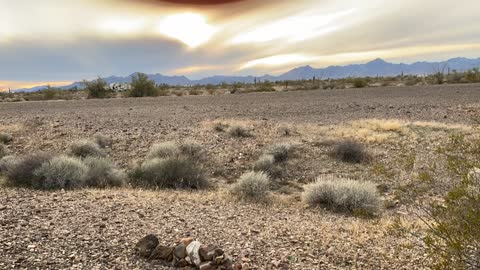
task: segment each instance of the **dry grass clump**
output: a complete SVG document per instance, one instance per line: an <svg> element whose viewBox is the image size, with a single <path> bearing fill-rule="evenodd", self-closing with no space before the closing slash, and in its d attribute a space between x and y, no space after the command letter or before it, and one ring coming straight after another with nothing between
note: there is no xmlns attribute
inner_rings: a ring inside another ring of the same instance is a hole
<svg viewBox="0 0 480 270"><path fill-rule="evenodd" d="M349 179L337 179L333 178L327 179L318 178L315 183L306 186L302 196L304 202L311 206L315 206L319 205L324 206L331 210L339 212L344 212L365 215L372 215L378 212L380 208L380 201L375 184L368 182L362 182Z"/></svg>
<svg viewBox="0 0 480 270"><path fill-rule="evenodd" d="M264 172L268 173L270 172L274 169L275 165L275 160L274 156L270 155L262 155L254 164L253 170L256 172Z"/></svg>
<svg viewBox="0 0 480 270"><path fill-rule="evenodd" d="M225 132L225 131L229 126L229 125L222 122L215 122L213 126L213 129L218 132Z"/></svg>
<svg viewBox="0 0 480 270"><path fill-rule="evenodd" d="M85 186L85 182L88 169L82 162L80 159L66 156L59 156L51 159L51 160L44 163L37 169L33 172L36 181L32 184L34 188L49 190L52 189L72 189Z"/></svg>
<svg viewBox="0 0 480 270"><path fill-rule="evenodd" d="M131 171L130 175L132 179L132 185L147 188L159 188L182 189L203 189L209 187L209 181L204 175L201 169L190 159L182 157L170 157L168 158L155 158L147 160L142 164Z"/></svg>
<svg viewBox="0 0 480 270"><path fill-rule="evenodd" d="M227 131L230 136L238 138L252 137L253 135L250 131L250 130L243 126L238 125L234 125L229 128L228 131Z"/></svg>
<svg viewBox="0 0 480 270"><path fill-rule="evenodd" d="M104 148L109 147L111 146L113 142L112 139L102 134L97 133L97 134L94 135L93 138L96 143L100 148Z"/></svg>
<svg viewBox="0 0 480 270"><path fill-rule="evenodd" d="M125 172L116 168L113 163L109 160L105 158L101 157L88 157L83 160L83 162L88 169L85 179L86 186L91 187L105 188L106 187L120 187L125 185L127 181L127 176Z"/></svg>
<svg viewBox="0 0 480 270"><path fill-rule="evenodd" d="M13 140L13 136L7 133L0 133L0 143L7 144Z"/></svg>
<svg viewBox="0 0 480 270"><path fill-rule="evenodd" d="M100 148L99 144L93 141L87 140L80 140L75 142L70 146L69 150L71 155L77 157L81 158L85 158L91 156L98 157L102 157L106 156L106 154L104 150Z"/></svg>
<svg viewBox="0 0 480 270"><path fill-rule="evenodd" d="M242 200L248 201L259 202L263 202L267 200L267 196L270 184L270 180L268 175L263 172L255 172L251 171L251 172L244 173L232 187L230 191L233 195Z"/></svg>
<svg viewBox="0 0 480 270"><path fill-rule="evenodd" d="M15 156L11 156L7 155L8 156L1 157L0 160L0 173L5 173L8 169L12 167L15 162L17 162L17 160Z"/></svg>
<svg viewBox="0 0 480 270"><path fill-rule="evenodd" d="M179 153L179 149L178 147L175 143L171 142L164 142L162 143L157 143L152 146L146 158L148 159L161 158L169 158L177 156Z"/></svg>
<svg viewBox="0 0 480 270"><path fill-rule="evenodd" d="M47 153L42 152L38 152L14 160L10 160L8 163L4 163L4 167L3 171L6 177L6 181L7 185L21 187L32 187L38 177L33 173L44 164L52 159L52 155Z"/></svg>
<svg viewBox="0 0 480 270"><path fill-rule="evenodd" d="M0 158L2 158L8 155L9 153L9 151L6 145L0 143Z"/></svg>
<svg viewBox="0 0 480 270"><path fill-rule="evenodd" d="M181 154L187 156L185 157L197 158L201 158L203 151L203 147L198 143L191 141L186 141L179 145L179 147L178 147Z"/></svg>
<svg viewBox="0 0 480 270"><path fill-rule="evenodd" d="M344 162L353 163L358 163L367 162L370 160L370 156L363 145L361 143L351 140L345 140L347 141L340 142L335 145L329 154L333 157Z"/></svg>
<svg viewBox="0 0 480 270"><path fill-rule="evenodd" d="M274 157L275 162L283 162L287 160L291 154L293 149L293 145L286 143L277 143L279 144L274 144L269 147L265 152L264 154L266 155L270 155Z"/></svg>

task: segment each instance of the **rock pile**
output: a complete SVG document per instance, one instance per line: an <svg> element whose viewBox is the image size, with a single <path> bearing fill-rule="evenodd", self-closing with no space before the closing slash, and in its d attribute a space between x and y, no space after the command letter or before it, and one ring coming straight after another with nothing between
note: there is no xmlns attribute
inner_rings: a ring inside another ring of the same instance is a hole
<svg viewBox="0 0 480 270"><path fill-rule="evenodd" d="M185 267L190 266L197 267L201 270L236 270L241 269L241 265L233 265L232 260L226 255L222 249L215 245L203 245L199 242L191 238L183 238L174 246L165 246L160 244L158 238L154 235L150 234L139 240L135 247L136 254L149 260L159 260L168 262L175 267Z"/></svg>

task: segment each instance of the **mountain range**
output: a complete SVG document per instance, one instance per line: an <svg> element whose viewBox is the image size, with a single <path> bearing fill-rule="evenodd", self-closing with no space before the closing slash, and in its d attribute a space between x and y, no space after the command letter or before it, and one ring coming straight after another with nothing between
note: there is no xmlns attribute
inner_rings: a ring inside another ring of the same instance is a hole
<svg viewBox="0 0 480 270"><path fill-rule="evenodd" d="M240 82L243 83L252 83L256 80L259 82L268 80L269 81L297 80L317 78L318 79L325 79L330 78L335 79L348 77L385 76L394 76L402 74L407 75L422 75L435 73L439 71L447 72L449 70L465 71L474 68L480 68L480 58L474 59L460 57L450 59L446 61L434 62L416 62L411 64L395 63L390 63L379 58L364 64L355 64L343 66L331 66L324 68L314 68L308 65L296 68L278 76L264 75L259 77L251 76L212 76L197 80L192 80L184 76L167 76L160 74L150 74L147 76L158 84L164 84L178 86L215 84ZM137 73L134 73L128 76L111 76L103 79L108 83L127 83L131 82L131 77ZM61 89L82 88L85 86L82 82L77 82L60 87ZM47 85L30 88L18 89L15 91L33 92L45 89Z"/></svg>

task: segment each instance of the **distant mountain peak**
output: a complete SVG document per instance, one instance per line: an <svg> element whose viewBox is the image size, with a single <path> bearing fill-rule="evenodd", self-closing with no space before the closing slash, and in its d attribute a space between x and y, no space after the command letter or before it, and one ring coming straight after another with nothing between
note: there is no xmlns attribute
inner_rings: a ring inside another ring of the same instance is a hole
<svg viewBox="0 0 480 270"><path fill-rule="evenodd" d="M387 62L381 58L377 58L367 63L368 64L385 64L389 63Z"/></svg>

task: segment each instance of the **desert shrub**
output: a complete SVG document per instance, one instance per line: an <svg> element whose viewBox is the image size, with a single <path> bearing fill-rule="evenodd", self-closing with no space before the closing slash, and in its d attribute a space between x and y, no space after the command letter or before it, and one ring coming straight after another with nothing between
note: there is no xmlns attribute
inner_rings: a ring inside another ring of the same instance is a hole
<svg viewBox="0 0 480 270"><path fill-rule="evenodd" d="M161 143L157 143L153 145L152 146L148 154L147 155L147 159L162 158L167 158L174 157L178 155L180 150L176 144L172 142L165 142Z"/></svg>
<svg viewBox="0 0 480 270"><path fill-rule="evenodd" d="M445 154L451 177L446 183L448 189L441 201L435 201L425 208L427 216L424 220L429 229L424 240L430 255L435 263L433 269L480 269L480 235L479 231L480 223L480 138L468 139L460 135L453 135L445 149L441 149L441 153ZM436 185L440 185L445 182L441 180L432 182Z"/></svg>
<svg viewBox="0 0 480 270"><path fill-rule="evenodd" d="M8 155L9 154L9 150L8 150L7 146L1 143L0 144L0 158L2 158Z"/></svg>
<svg viewBox="0 0 480 270"><path fill-rule="evenodd" d="M242 200L258 202L265 201L267 198L270 182L269 176L263 172L255 172L251 171L243 174L232 187L230 191L233 195Z"/></svg>
<svg viewBox="0 0 480 270"><path fill-rule="evenodd" d="M270 155L262 155L254 164L253 170L256 172L270 172L275 165L275 160L274 156Z"/></svg>
<svg viewBox="0 0 480 270"><path fill-rule="evenodd" d="M355 78L353 81L353 86L356 88L363 88L368 86L368 82L363 78Z"/></svg>
<svg viewBox="0 0 480 270"><path fill-rule="evenodd" d="M16 157L15 156L11 156L7 155L8 156L1 157L0 160L0 173L6 173L8 169L12 168L12 167L17 161Z"/></svg>
<svg viewBox="0 0 480 270"><path fill-rule="evenodd" d="M33 173L35 177L35 181L33 184L34 188L49 190L52 189L72 189L85 186L85 182L88 169L82 162L80 159L64 156L59 156L51 159L51 160L44 163L37 169Z"/></svg>
<svg viewBox="0 0 480 270"><path fill-rule="evenodd" d="M202 154L203 149L201 145L195 142L191 141L187 141L180 144L179 149L181 154L185 155L187 157L195 158L199 158L203 155Z"/></svg>
<svg viewBox="0 0 480 270"><path fill-rule="evenodd" d="M113 165L111 161L105 158L99 157L88 157L83 160L83 162L88 169L86 174L85 181L86 186L93 187L103 188L108 187L120 187L125 185L127 177L123 171L118 169Z"/></svg>
<svg viewBox="0 0 480 270"><path fill-rule="evenodd" d="M353 163L360 163L364 162L369 161L370 157L365 148L361 143L351 140L345 140L347 141L340 142L335 145L330 153L331 156L340 160L344 162Z"/></svg>
<svg viewBox="0 0 480 270"><path fill-rule="evenodd" d="M279 144L274 144L267 148L267 149L264 154L273 156L275 162L283 162L287 160L291 154L291 153L293 149L292 145L291 145L287 143L277 143Z"/></svg>
<svg viewBox="0 0 480 270"><path fill-rule="evenodd" d="M214 130L218 132L224 132L229 126L230 125L220 122L216 122L214 125Z"/></svg>
<svg viewBox="0 0 480 270"><path fill-rule="evenodd" d="M5 173L7 182L7 184L11 186L26 187L32 187L33 183L35 182L36 176L34 175L34 171L41 167L45 163L51 160L52 155L42 152L37 152L20 158L12 162L6 163Z"/></svg>
<svg viewBox="0 0 480 270"><path fill-rule="evenodd" d="M131 87L132 87L128 94L131 97L140 97L153 96L157 96L157 90L155 86L155 82L154 81L149 79L147 74L141 73L136 73L136 74L132 76L132 80Z"/></svg>
<svg viewBox="0 0 480 270"><path fill-rule="evenodd" d="M95 80L88 82L90 81L84 81L85 87L87 91L88 97L89 98L105 98L109 96L112 91L109 88L106 81L99 77Z"/></svg>
<svg viewBox="0 0 480 270"><path fill-rule="evenodd" d="M204 175L201 169L191 159L180 157L171 157L167 158L155 158L146 160L142 165L135 168L129 173L132 179L132 185L147 188L158 188L181 189L200 189L207 188L209 185L208 179Z"/></svg>
<svg viewBox="0 0 480 270"><path fill-rule="evenodd" d="M70 150L70 154L77 157L84 158L89 156L93 156L100 157L106 156L106 153L102 150L98 144L93 141L87 140L80 140L73 143L72 144L69 149Z"/></svg>
<svg viewBox="0 0 480 270"><path fill-rule="evenodd" d="M196 89L191 89L188 91L189 95L201 95L202 93L202 92Z"/></svg>
<svg viewBox="0 0 480 270"><path fill-rule="evenodd" d="M228 133L230 136L239 138L242 137L251 137L252 135L249 130L245 127L237 125L233 125L235 126L231 126L228 130Z"/></svg>
<svg viewBox="0 0 480 270"><path fill-rule="evenodd" d="M13 139L13 136L9 134L5 133L0 133L0 143L6 144L10 143Z"/></svg>
<svg viewBox="0 0 480 270"><path fill-rule="evenodd" d="M97 134L94 135L93 138L96 144L102 148L104 148L108 147L112 145L112 139L102 134L97 133Z"/></svg>
<svg viewBox="0 0 480 270"><path fill-rule="evenodd" d="M346 179L326 179L318 178L316 182L306 186L302 196L303 201L312 206L322 205L334 211L351 213L365 215L371 215L376 213L380 207L380 201L378 193L377 195L376 185L370 182L363 182Z"/></svg>

